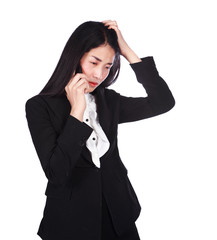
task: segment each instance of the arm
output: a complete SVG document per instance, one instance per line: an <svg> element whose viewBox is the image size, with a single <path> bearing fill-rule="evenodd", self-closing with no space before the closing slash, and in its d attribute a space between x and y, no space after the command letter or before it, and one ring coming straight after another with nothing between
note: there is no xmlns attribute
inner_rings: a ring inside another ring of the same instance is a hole
<svg viewBox="0 0 217 240"><path fill-rule="evenodd" d="M175 101L171 92L166 83L159 75L155 65L154 59L151 57L142 58L142 62L131 64L131 66L135 73L137 78L138 82L142 84L145 89L148 96L146 97L135 98L120 96L120 110L119 123L129 122L134 121L140 120L148 118L162 114L170 110L175 105Z"/></svg>
<svg viewBox="0 0 217 240"><path fill-rule="evenodd" d="M119 121L120 123L133 121L140 120L146 118L155 116L166 112L170 110L174 106L175 102L173 96L164 80L160 77L156 68L155 63L152 57L140 59L135 53L129 46L124 39L119 29L116 21L112 21L108 20L103 22L109 29L114 29L118 37L118 42L121 52L122 56L124 56L130 64L136 75L138 82L142 84L145 89L147 93L148 97L144 98L135 98L120 96L120 114Z"/></svg>
<svg viewBox="0 0 217 240"><path fill-rule="evenodd" d="M64 184L70 176L71 171L74 166L79 158L81 152L86 140L87 140L92 132L92 130L89 126L70 115L69 116L61 133L58 135L52 125L46 106L44 102L39 95L30 99L26 103L26 116L28 123L29 128L35 148L46 176L50 181L56 184Z"/></svg>

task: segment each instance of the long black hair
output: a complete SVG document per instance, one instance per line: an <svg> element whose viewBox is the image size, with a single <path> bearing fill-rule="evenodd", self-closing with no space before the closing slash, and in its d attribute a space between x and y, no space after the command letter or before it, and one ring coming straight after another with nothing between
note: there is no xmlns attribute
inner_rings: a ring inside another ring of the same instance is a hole
<svg viewBox="0 0 217 240"><path fill-rule="evenodd" d="M108 29L103 23L99 22L88 21L80 25L72 34L66 44L64 48L58 63L51 77L45 86L39 94L42 95L48 95L52 96L65 94L65 87L70 80L74 72L79 68L81 59L84 54L92 49L100 46L104 44L108 44L114 49L115 53L115 59L112 67L108 76L100 86L103 87L107 87L116 81L120 71L120 51L117 39L117 33L112 29Z"/></svg>

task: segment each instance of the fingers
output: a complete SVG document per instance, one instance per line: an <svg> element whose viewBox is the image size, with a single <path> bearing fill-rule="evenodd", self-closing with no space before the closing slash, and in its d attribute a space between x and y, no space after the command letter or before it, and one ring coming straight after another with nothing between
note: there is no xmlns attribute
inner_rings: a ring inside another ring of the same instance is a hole
<svg viewBox="0 0 217 240"><path fill-rule="evenodd" d="M122 36L121 32L118 27L118 25L116 21L108 20L106 20L102 22L104 25L108 27L108 29L113 29L116 33L119 40L121 41L123 37Z"/></svg>
<svg viewBox="0 0 217 240"><path fill-rule="evenodd" d="M66 86L65 88L68 87L72 88L74 86L82 79L86 80L87 82L86 77L84 74L79 74L81 73L74 75L70 80ZM83 84L83 81L82 82Z"/></svg>
<svg viewBox="0 0 217 240"><path fill-rule="evenodd" d="M75 92L75 91L79 93L84 93L88 92L89 86L88 82L86 82L88 81L84 79L80 79L77 83L72 85L72 84L65 87L66 92Z"/></svg>
<svg viewBox="0 0 217 240"><path fill-rule="evenodd" d="M105 20L101 22L105 24L104 25L108 26L111 25L118 27L117 21L113 20Z"/></svg>
<svg viewBox="0 0 217 240"><path fill-rule="evenodd" d="M101 22L103 23L103 24L109 28L107 29L111 29L118 30L118 25L116 21L114 20L106 20Z"/></svg>
<svg viewBox="0 0 217 240"><path fill-rule="evenodd" d="M77 74L71 78L69 82L66 86L65 88L66 92L71 91L80 91L84 93L86 93L88 91L89 87L89 85L85 75L83 74Z"/></svg>
<svg viewBox="0 0 217 240"><path fill-rule="evenodd" d="M77 74L72 76L72 77L68 83L67 86L69 85L73 86L72 85L76 84L79 80L83 78L84 79L86 79L86 76L84 74L80 73Z"/></svg>

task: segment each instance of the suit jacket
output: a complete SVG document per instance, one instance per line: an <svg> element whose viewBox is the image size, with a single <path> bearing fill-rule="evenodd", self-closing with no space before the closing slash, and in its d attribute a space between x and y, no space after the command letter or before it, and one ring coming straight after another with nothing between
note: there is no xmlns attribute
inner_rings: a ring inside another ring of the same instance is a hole
<svg viewBox="0 0 217 240"><path fill-rule="evenodd" d="M146 91L148 96L139 98L125 97L121 95L113 90L103 88L99 86L95 92L99 121L110 143L110 149L100 158L101 164L100 170L93 164L90 153L86 147L86 141L89 137L92 131L89 126L70 115L71 106L66 96L49 96L37 95L29 99L26 103L26 115L32 139L43 169L48 180L46 191L47 198L43 218L40 225L38 233L43 239L61 240L70 239L82 240L85 239L95 240L100 239L101 209L101 205L102 193L104 196L116 231L118 235L122 234L135 222L139 215L141 208L138 200L127 174L127 170L121 160L118 149L117 142L117 136L118 124L122 123L135 121L155 116L166 112L174 106L175 102L173 97L166 83L159 75L152 57L145 57L140 63L130 64L136 75L138 82L142 84Z"/></svg>

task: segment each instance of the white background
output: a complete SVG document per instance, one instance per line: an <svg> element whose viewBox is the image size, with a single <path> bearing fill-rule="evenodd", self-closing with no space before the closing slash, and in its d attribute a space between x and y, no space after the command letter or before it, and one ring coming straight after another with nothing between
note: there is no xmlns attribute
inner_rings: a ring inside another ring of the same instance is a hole
<svg viewBox="0 0 217 240"><path fill-rule="evenodd" d="M0 8L1 35L0 54L1 108L0 194L0 239L9 240L15 239L30 240L40 239L36 234L42 216L45 200L44 190L47 183L31 140L25 117L25 101L39 92L48 80L56 65L65 44L74 29L84 21L95 20L116 19L126 40L140 57L153 56L160 74L167 82L176 99L176 106L169 113L143 121L121 125L119 131L120 154L129 172L129 176L142 206L142 212L137 222L137 226L142 240L194 240L217 240L217 169L216 138L217 134L216 91L216 58L217 52L216 21L217 23L215 1L185 0L120 1L116 0L104 1L100 0L84 1L48 1L44 0L30 1L1 1ZM126 60L122 58L122 68L118 82L112 87L123 94L131 96L145 96L143 88L138 84L134 75Z"/></svg>

